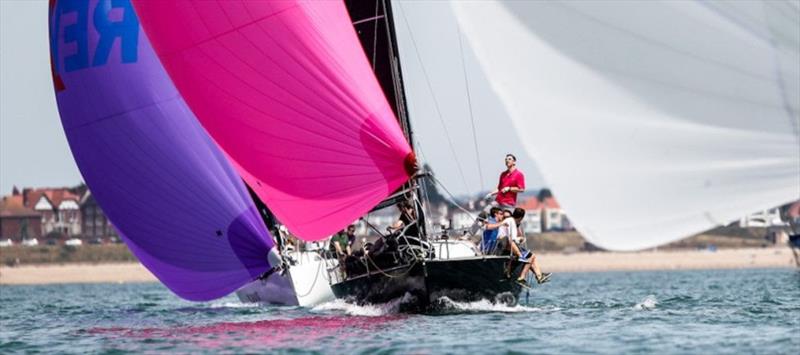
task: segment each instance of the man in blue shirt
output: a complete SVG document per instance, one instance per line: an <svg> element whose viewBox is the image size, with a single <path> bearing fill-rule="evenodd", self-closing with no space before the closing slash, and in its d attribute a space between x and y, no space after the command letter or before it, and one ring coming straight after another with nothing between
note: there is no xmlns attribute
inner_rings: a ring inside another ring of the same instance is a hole
<svg viewBox="0 0 800 355"><path fill-rule="evenodd" d="M499 230L496 228L486 228L483 233L482 241L481 245L481 249L484 254L488 254L492 253L496 246L497 239ZM502 219L502 209L495 207L490 209L489 218L488 216L487 224L495 224L498 220Z"/></svg>

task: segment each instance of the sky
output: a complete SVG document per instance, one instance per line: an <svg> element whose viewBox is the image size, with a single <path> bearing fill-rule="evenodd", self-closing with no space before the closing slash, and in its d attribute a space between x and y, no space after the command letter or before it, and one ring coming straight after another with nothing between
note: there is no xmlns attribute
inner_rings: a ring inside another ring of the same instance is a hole
<svg viewBox="0 0 800 355"><path fill-rule="evenodd" d="M523 147L500 103L491 90L466 42L459 46L459 34L456 22L446 2L396 2L396 25L410 114L420 159L430 164L437 178L455 195L473 194L492 189L496 185L499 174L504 168L503 160L506 153L513 153L519 158L518 167L525 173L528 189L542 187L544 183L533 160L525 154ZM13 186L21 187L70 186L80 183L82 179L72 156L59 119L50 73L47 25L47 1L0 0L0 195L10 194Z"/></svg>

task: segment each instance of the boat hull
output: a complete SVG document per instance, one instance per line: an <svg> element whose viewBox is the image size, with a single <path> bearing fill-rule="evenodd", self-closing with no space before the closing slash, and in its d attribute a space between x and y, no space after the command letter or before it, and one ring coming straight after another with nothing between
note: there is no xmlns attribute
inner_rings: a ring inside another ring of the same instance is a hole
<svg viewBox="0 0 800 355"><path fill-rule="evenodd" d="M469 302L483 299L512 305L516 304L521 288L513 279L506 278L506 266L510 257L500 256L487 256L450 259L434 259L384 270L377 270L336 283L331 286L335 297L359 304L381 304L402 298L401 311L422 312L436 311L444 297L457 302ZM521 264L514 261L514 275L518 274Z"/></svg>
<svg viewBox="0 0 800 355"><path fill-rule="evenodd" d="M265 303L279 305L311 307L322 303L331 301L335 299L331 289L327 271L328 263L336 266L336 261L326 261L321 258L318 253L304 252L298 255L297 263L284 274L274 273L263 279L252 281L235 292L241 302L258 303Z"/></svg>

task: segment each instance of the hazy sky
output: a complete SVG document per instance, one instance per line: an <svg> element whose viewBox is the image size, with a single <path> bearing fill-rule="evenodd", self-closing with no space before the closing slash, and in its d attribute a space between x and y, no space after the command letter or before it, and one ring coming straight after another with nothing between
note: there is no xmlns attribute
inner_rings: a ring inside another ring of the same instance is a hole
<svg viewBox="0 0 800 355"><path fill-rule="evenodd" d="M10 193L12 186L53 186L74 185L82 180L69 150L56 107L50 72L47 27L47 1L0 0L0 194L4 195Z"/></svg>
<svg viewBox="0 0 800 355"><path fill-rule="evenodd" d="M421 158L430 163L439 179L455 194L475 193L493 188L503 167L503 157L508 151L518 155L520 168L526 175L529 189L541 186L543 182L531 159L525 155L521 144L499 102L490 89L466 43L460 50L457 25L446 2L407 2L396 5L396 25L410 110ZM78 184L82 179L71 155L58 115L50 75L47 27L47 1L0 0L0 195L8 194L14 185L19 187L66 186ZM465 70L469 85L475 129L472 125L465 81ZM479 150L476 158L474 131ZM433 102L438 102L440 116Z"/></svg>

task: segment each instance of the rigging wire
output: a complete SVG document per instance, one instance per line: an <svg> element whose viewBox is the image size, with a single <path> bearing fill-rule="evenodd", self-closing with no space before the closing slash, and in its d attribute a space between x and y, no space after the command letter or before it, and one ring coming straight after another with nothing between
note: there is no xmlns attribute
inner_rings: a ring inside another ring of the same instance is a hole
<svg viewBox="0 0 800 355"><path fill-rule="evenodd" d="M472 218L477 220L477 216L473 214L473 212L468 210L457 203L454 196L450 192L434 175L430 174L429 175L433 180L435 182L440 186L442 187L442 188L445 192L446 193L450 203L459 209L463 212L464 212Z"/></svg>
<svg viewBox="0 0 800 355"><path fill-rule="evenodd" d="M372 69L375 73L376 65L376 53L378 30L378 24L379 16L378 16L380 5L379 0L375 0L375 14L373 32L373 36L372 59Z"/></svg>
<svg viewBox="0 0 800 355"><path fill-rule="evenodd" d="M458 159L454 145L440 110L439 104L423 62L419 53L418 47L414 38L413 32L409 24L405 14L405 10L402 3L398 3L401 10L401 13L415 51L415 54L420 64L427 85L432 97L438 118L444 130L447 141L463 183L467 191L469 191L469 189L464 172Z"/></svg>
<svg viewBox="0 0 800 355"><path fill-rule="evenodd" d="M464 55L462 39L462 35L460 30L460 26L456 24L459 40L460 57L462 65L462 70L465 84L467 100L469 109L471 126L478 170L480 182L481 190L485 190L485 185L482 173L481 159L480 157L477 137L474 119L473 107L471 101L471 95L469 86L469 82L466 70L466 65Z"/></svg>

